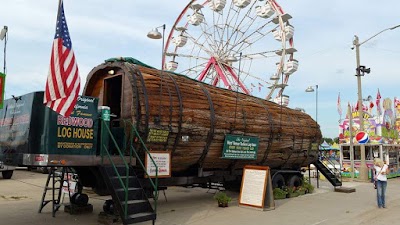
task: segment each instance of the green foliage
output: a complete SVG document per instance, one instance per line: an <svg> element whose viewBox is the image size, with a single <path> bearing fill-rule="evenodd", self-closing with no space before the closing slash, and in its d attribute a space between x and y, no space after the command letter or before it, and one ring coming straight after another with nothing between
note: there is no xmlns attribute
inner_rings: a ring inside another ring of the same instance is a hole
<svg viewBox="0 0 400 225"><path fill-rule="evenodd" d="M230 202L231 202L232 198L228 196L225 192L221 192L222 191L218 192L218 193L214 195L214 199L218 201L218 203L221 203L226 204Z"/></svg>
<svg viewBox="0 0 400 225"><path fill-rule="evenodd" d="M339 143L339 137L335 137L333 140L335 143Z"/></svg>
<svg viewBox="0 0 400 225"><path fill-rule="evenodd" d="M324 140L325 141L329 144L333 144L333 139L331 138L323 137L322 142L322 144Z"/></svg>
<svg viewBox="0 0 400 225"><path fill-rule="evenodd" d="M314 186L309 183L309 179L307 178L303 178L302 187L307 190L307 193L312 193L314 189Z"/></svg>
<svg viewBox="0 0 400 225"><path fill-rule="evenodd" d="M287 197L285 196L289 193L288 192L279 188L277 188L273 189L274 200L275 199L283 199Z"/></svg>
<svg viewBox="0 0 400 225"><path fill-rule="evenodd" d="M304 186L300 186L298 187L297 187L295 192L296 192L301 195L307 194L305 193L308 191Z"/></svg>

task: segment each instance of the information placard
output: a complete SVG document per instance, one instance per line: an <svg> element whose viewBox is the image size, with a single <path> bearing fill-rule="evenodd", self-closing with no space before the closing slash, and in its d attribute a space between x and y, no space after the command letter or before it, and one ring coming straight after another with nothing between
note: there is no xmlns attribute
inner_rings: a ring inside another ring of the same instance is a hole
<svg viewBox="0 0 400 225"><path fill-rule="evenodd" d="M150 128L149 131L147 139L147 142L154 143L166 143L168 140L169 132L168 130L158 129Z"/></svg>
<svg viewBox="0 0 400 225"><path fill-rule="evenodd" d="M243 173L242 182L239 199L239 205L254 207L262 209L269 208L274 208L274 204L273 199L272 190L269 171L269 167L263 166L245 166Z"/></svg>
<svg viewBox="0 0 400 225"><path fill-rule="evenodd" d="M171 151L151 151L150 154L156 164L158 168L158 177L171 177ZM151 177L155 177L156 175L156 168L154 164L150 158L149 154L146 154L145 161L145 165L147 173Z"/></svg>
<svg viewBox="0 0 400 225"><path fill-rule="evenodd" d="M257 153L258 149L259 141L258 137L231 135L229 135L229 134L225 136L224 146L223 147L222 158L233 159L246 159L253 160L257 159Z"/></svg>

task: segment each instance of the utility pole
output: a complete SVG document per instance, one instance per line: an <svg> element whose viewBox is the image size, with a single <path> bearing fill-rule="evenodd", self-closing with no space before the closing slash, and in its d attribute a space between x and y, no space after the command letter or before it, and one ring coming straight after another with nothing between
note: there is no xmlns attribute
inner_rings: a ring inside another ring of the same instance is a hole
<svg viewBox="0 0 400 225"><path fill-rule="evenodd" d="M362 99L362 95L361 76L364 76L364 73L370 73L370 69L360 65L360 49L359 51L360 46L375 37L383 32L388 30L392 30L397 28L400 27L400 25L396 25L396 26L388 28L385 29L377 33L364 41L360 43L357 35L354 36L353 45L353 50L355 47L356 53L356 71L358 91L358 108L360 127L360 131L364 131L364 117ZM366 165L366 163L365 144L359 144L360 148L361 158L360 162L361 164L359 170L359 180L364 181L368 181L368 169Z"/></svg>

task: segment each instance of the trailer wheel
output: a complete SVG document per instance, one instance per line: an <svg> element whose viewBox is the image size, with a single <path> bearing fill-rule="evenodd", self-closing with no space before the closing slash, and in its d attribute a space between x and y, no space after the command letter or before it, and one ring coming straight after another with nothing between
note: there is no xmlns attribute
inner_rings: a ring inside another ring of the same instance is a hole
<svg viewBox="0 0 400 225"><path fill-rule="evenodd" d="M291 187L298 187L302 185L302 180L298 175L294 175L290 177L288 181L288 186Z"/></svg>
<svg viewBox="0 0 400 225"><path fill-rule="evenodd" d="M75 193L71 198L71 203L74 204L75 204L79 206L86 206L88 203L88 199L89 201L88 195L79 193Z"/></svg>
<svg viewBox="0 0 400 225"><path fill-rule="evenodd" d="M275 174L277 175L273 176L272 184L273 188L282 188L285 184L285 180L282 174Z"/></svg>
<svg viewBox="0 0 400 225"><path fill-rule="evenodd" d="M103 205L103 211L107 213L108 214L114 214L115 209L113 200L111 199L108 200L107 199Z"/></svg>
<svg viewBox="0 0 400 225"><path fill-rule="evenodd" d="M11 178L13 174L13 170L9 170L5 171L2 171L3 180L4 179L11 179Z"/></svg>

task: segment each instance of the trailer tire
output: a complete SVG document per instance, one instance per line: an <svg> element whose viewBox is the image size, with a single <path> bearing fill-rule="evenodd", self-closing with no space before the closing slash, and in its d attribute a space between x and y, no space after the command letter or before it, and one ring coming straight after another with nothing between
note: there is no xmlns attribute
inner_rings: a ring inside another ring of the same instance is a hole
<svg viewBox="0 0 400 225"><path fill-rule="evenodd" d="M107 199L103 205L103 211L106 212L106 213L111 215L115 213L115 208L114 203L112 199L108 199L108 201Z"/></svg>
<svg viewBox="0 0 400 225"><path fill-rule="evenodd" d="M285 180L282 174L275 174L277 175L273 176L272 184L273 188L282 188L285 184Z"/></svg>
<svg viewBox="0 0 400 225"><path fill-rule="evenodd" d="M89 201L88 195L80 193L75 193L71 198L71 203L74 204L78 205L79 206L86 206L88 203L88 199Z"/></svg>
<svg viewBox="0 0 400 225"><path fill-rule="evenodd" d="M302 185L302 180L298 175L294 175L290 177L288 181L288 186L291 187L298 187Z"/></svg>
<svg viewBox="0 0 400 225"><path fill-rule="evenodd" d="M2 175L3 179L11 179L11 178L13 174L13 170L9 170L5 171L2 171Z"/></svg>

